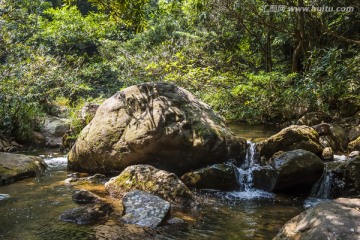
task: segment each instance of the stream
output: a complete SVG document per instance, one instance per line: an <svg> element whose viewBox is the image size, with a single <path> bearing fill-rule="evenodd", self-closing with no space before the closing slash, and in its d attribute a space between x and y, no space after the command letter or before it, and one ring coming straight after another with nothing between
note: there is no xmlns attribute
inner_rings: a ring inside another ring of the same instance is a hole
<svg viewBox="0 0 360 240"><path fill-rule="evenodd" d="M174 212L173 215L182 218L186 223L178 225L167 225L154 229L145 229L117 221L118 216L113 216L96 225L89 225L81 226L60 221L59 216L63 211L78 206L70 200L75 187L64 183L68 173L66 169L67 158L56 153L46 154L45 159L49 167L44 174L32 179L26 179L16 183L0 187L0 193L9 194L12 198L0 202L0 239L11 240L65 239L69 240L94 239L189 239L193 240L214 239L272 239L277 233L284 223L304 210L304 199L296 198L283 195L277 195L253 189L251 185L251 170L258 167L256 163L251 161L253 152L248 152L247 160L239 169L239 191L228 192L208 191L204 190L198 193L204 200L205 204L198 209L179 213ZM275 129L261 126L251 126L247 128L242 125L231 124L231 126L235 133L248 139L251 147L251 141L257 141L270 136L277 132ZM106 196L103 185L93 186L90 190L102 196ZM41 155L37 153L32 155Z"/></svg>

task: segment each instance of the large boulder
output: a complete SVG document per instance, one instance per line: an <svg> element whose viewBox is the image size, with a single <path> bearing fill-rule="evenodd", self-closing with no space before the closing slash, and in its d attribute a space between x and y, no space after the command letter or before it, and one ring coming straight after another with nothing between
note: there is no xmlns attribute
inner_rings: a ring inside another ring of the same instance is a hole
<svg viewBox="0 0 360 240"><path fill-rule="evenodd" d="M200 189L214 189L226 191L236 189L238 185L237 182L237 172L236 168L232 165L228 164L217 164L207 167L191 172L184 174L180 179L189 187Z"/></svg>
<svg viewBox="0 0 360 240"><path fill-rule="evenodd" d="M340 197L358 197L360 194L360 156L356 156L342 163L333 170L332 173L331 196L335 198Z"/></svg>
<svg viewBox="0 0 360 240"><path fill-rule="evenodd" d="M359 212L360 204L360 199L351 199L341 198L328 202L321 202L314 207L305 211L299 215L288 221L273 240L313 240L331 239L352 240L359 239L360 233L360 210Z"/></svg>
<svg viewBox="0 0 360 240"><path fill-rule="evenodd" d="M339 151L344 152L347 148L348 142L348 138L346 133L344 129L340 126L336 124L321 123L312 127L317 131L319 135L319 139L320 143L324 148L329 147L330 147L335 151Z"/></svg>
<svg viewBox="0 0 360 240"><path fill-rule="evenodd" d="M303 149L314 153L320 156L322 152L323 148L319 142L319 136L317 132L311 127L305 126L292 125L284 129L278 133L265 140L258 143L257 145L257 149L260 156L266 159L271 158L276 152L283 151L289 151L297 149Z"/></svg>
<svg viewBox="0 0 360 240"><path fill-rule="evenodd" d="M316 155L306 150L298 149L281 154L273 159L273 166L276 172L276 182L273 191L279 193L289 193L294 194L305 193L310 193L313 186L322 175L324 168L324 164L320 158Z"/></svg>
<svg viewBox="0 0 360 240"><path fill-rule="evenodd" d="M0 185L8 184L17 181L30 177L35 177L37 174L46 169L46 163L41 158L37 157L19 154L6 153L0 152Z"/></svg>
<svg viewBox="0 0 360 240"><path fill-rule="evenodd" d="M112 209L110 205L105 203L100 203L98 204L88 204L77 207L64 211L59 217L59 219L65 222L70 222L75 223L81 225L89 224L93 224L99 221L103 218L105 217L112 212Z"/></svg>
<svg viewBox="0 0 360 240"><path fill-rule="evenodd" d="M295 123L298 125L304 125L311 126L324 122L328 122L332 120L331 118L332 117L327 114L323 112L308 112L310 113L306 113Z"/></svg>
<svg viewBox="0 0 360 240"><path fill-rule="evenodd" d="M125 215L121 218L125 223L134 224L144 227L151 227L153 228L158 226L164 221L165 217L169 214L170 210L170 203L164 200L159 197L146 192L142 191L135 190L128 193L123 197L122 202L124 207Z"/></svg>
<svg viewBox="0 0 360 240"><path fill-rule="evenodd" d="M160 196L170 202L181 205L188 205L192 206L194 202L194 195L180 179L175 174L167 172L166 171L157 169L149 165L136 165L128 167L118 176L111 179L105 185L106 190L110 193L111 196L121 199L126 193L135 190L140 190Z"/></svg>
<svg viewBox="0 0 360 240"><path fill-rule="evenodd" d="M97 111L92 121L83 129L69 154L69 169L78 171L110 173L116 170L120 171L131 165L142 164L149 164L161 169L176 173L180 175L191 170L215 163L223 162L229 159L240 160L244 158L246 147L246 141L237 139L226 126L222 118L214 112L205 104L197 99L189 92L172 84L162 83L145 83L129 87L117 93L102 104Z"/></svg>
<svg viewBox="0 0 360 240"><path fill-rule="evenodd" d="M68 119L55 117L56 116L47 116L43 119L43 123L41 127L41 133L45 136L46 142L46 146L51 147L61 147L62 145L62 139L66 132L70 130L70 123Z"/></svg>
<svg viewBox="0 0 360 240"><path fill-rule="evenodd" d="M360 137L358 137L358 138L350 142L348 146L349 151L360 151Z"/></svg>

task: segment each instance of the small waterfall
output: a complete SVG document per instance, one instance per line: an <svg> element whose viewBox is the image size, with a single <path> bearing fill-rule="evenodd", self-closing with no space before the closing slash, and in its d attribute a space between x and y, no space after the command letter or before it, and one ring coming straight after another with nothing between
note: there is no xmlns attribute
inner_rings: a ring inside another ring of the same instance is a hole
<svg viewBox="0 0 360 240"><path fill-rule="evenodd" d="M333 175L332 171L328 170L325 170L322 176L314 186L312 189L310 197L314 198L329 199L331 196L331 188L333 180Z"/></svg>
<svg viewBox="0 0 360 240"><path fill-rule="evenodd" d="M254 189L253 178L253 171L261 168L261 166L257 163L256 159L257 155L256 148L256 144L252 142L248 141L247 144L248 145L244 162L241 166L237 168L238 175L238 179L239 191L231 192L228 193L228 196L242 199L265 198L272 197L272 194L258 189Z"/></svg>
<svg viewBox="0 0 360 240"><path fill-rule="evenodd" d="M253 187L253 170L259 167L255 162L256 146L256 144L252 142L248 141L248 146L244 162L238 169L237 167L238 175L238 183L240 187L240 191L248 191L252 189Z"/></svg>

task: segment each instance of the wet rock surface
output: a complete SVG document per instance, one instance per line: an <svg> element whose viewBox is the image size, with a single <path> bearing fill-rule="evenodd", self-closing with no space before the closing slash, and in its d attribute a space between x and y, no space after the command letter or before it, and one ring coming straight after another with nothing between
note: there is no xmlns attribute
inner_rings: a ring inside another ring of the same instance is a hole
<svg viewBox="0 0 360 240"><path fill-rule="evenodd" d="M286 240L325 239L330 239L353 240L359 239L360 233L360 199L353 199L342 198L327 202L322 202L300 214L289 221L284 226L273 240Z"/></svg>
<svg viewBox="0 0 360 240"><path fill-rule="evenodd" d="M236 170L235 166L228 164L216 164L211 166L187 173L182 176L181 179L188 187L200 189L214 189L227 191L228 190L232 190L236 189L238 185L237 182Z"/></svg>
<svg viewBox="0 0 360 240"><path fill-rule="evenodd" d="M26 178L30 177L34 177L38 174L45 170L47 166L43 159L37 157L19 154L7 153L0 152L0 185L8 184Z"/></svg>
<svg viewBox="0 0 360 240"><path fill-rule="evenodd" d="M332 198L343 197L356 197L360 196L360 156L356 156L346 161L347 162L342 163L338 166L332 171L333 175L332 184L331 188L332 188Z"/></svg>
<svg viewBox="0 0 360 240"><path fill-rule="evenodd" d="M100 204L91 204L85 205L71 209L67 210L60 215L59 219L66 222L70 222L81 225L89 224L93 224L99 221L104 217L110 213L111 213L112 209L110 205L108 204L102 203Z"/></svg>
<svg viewBox="0 0 360 240"><path fill-rule="evenodd" d="M279 193L309 193L312 187L319 179L322 175L324 170L324 164L320 158L315 154L305 150L300 149L286 152L274 158L273 166L276 172L276 183L274 187L273 191Z"/></svg>
<svg viewBox="0 0 360 240"><path fill-rule="evenodd" d="M125 211L125 215L121 218L125 223L134 224L144 227L151 227L153 228L159 226L164 220L170 210L170 203L164 200L157 196L147 193L147 192L135 190L128 193L123 197L122 201Z"/></svg>
<svg viewBox="0 0 360 240"><path fill-rule="evenodd" d="M100 197L97 195L89 191L82 189L78 190L75 190L72 196L72 200L76 203L81 204L100 203L102 201Z"/></svg>

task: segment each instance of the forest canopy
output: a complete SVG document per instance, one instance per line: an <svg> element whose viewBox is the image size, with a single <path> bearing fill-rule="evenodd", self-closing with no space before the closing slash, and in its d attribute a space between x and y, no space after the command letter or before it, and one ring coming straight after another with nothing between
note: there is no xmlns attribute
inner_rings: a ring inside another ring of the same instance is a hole
<svg viewBox="0 0 360 240"><path fill-rule="evenodd" d="M86 101L99 101L130 85L151 81L172 82L189 90L230 120L255 122L284 122L295 118L307 111L322 111L346 116L360 110L360 26L359 1L351 0L335 1L331 0L317 1L294 0L266 1L252 0L80 0L1 0L0 6L0 133L24 140L31 139L32 131L38 128L37 117L46 114L56 114L62 104L75 109Z"/></svg>

